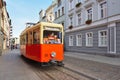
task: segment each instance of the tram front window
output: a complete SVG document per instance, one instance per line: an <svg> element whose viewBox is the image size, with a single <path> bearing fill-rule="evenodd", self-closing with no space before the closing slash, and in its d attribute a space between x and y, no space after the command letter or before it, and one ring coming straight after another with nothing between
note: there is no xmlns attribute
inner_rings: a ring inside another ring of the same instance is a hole
<svg viewBox="0 0 120 80"><path fill-rule="evenodd" d="M46 44L61 44L62 42L62 33L58 31L51 31L45 30L43 34L43 43Z"/></svg>

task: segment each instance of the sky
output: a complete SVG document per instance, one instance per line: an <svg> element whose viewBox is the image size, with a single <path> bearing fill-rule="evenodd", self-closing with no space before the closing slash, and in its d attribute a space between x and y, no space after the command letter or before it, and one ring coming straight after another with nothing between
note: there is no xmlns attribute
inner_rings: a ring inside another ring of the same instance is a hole
<svg viewBox="0 0 120 80"><path fill-rule="evenodd" d="M6 8L7 6L7 10L9 14L11 21L12 19L13 33L13 37L19 37L20 34L26 27L25 23L30 22L31 22L35 23L39 21L39 13L41 9L44 9L45 10L51 5L52 1L53 0L5 0L7 5Z"/></svg>

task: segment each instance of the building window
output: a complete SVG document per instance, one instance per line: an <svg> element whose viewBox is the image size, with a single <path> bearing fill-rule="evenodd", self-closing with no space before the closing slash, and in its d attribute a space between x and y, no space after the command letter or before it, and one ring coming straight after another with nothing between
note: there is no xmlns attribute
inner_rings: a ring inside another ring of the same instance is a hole
<svg viewBox="0 0 120 80"><path fill-rule="evenodd" d="M71 17L73 16L69 17L69 25L73 25L73 17Z"/></svg>
<svg viewBox="0 0 120 80"><path fill-rule="evenodd" d="M81 14L80 12L77 16L78 20L78 22L77 20L79 26L81 23Z"/></svg>
<svg viewBox="0 0 120 80"><path fill-rule="evenodd" d="M58 0L58 8L61 4L61 0Z"/></svg>
<svg viewBox="0 0 120 80"><path fill-rule="evenodd" d="M57 12L55 12L55 20L57 17Z"/></svg>
<svg viewBox="0 0 120 80"><path fill-rule="evenodd" d="M52 18L52 16L49 16L50 21L54 20Z"/></svg>
<svg viewBox="0 0 120 80"><path fill-rule="evenodd" d="M74 8L74 4L73 0L70 0L69 5L69 10L72 10Z"/></svg>
<svg viewBox="0 0 120 80"><path fill-rule="evenodd" d="M82 34L78 34L77 36L76 34L76 46L82 46Z"/></svg>
<svg viewBox="0 0 120 80"><path fill-rule="evenodd" d="M100 2L100 16L101 18L105 18L107 15L107 3L106 2L102 2L101 4Z"/></svg>
<svg viewBox="0 0 120 80"><path fill-rule="evenodd" d="M87 9L87 20L92 20L92 8L88 8L90 9Z"/></svg>
<svg viewBox="0 0 120 80"><path fill-rule="evenodd" d="M62 7L62 15L64 15L64 7Z"/></svg>
<svg viewBox="0 0 120 80"><path fill-rule="evenodd" d="M62 26L64 27L64 22L62 22Z"/></svg>
<svg viewBox="0 0 120 80"><path fill-rule="evenodd" d="M93 33L91 31L90 33L86 33L86 46L93 46Z"/></svg>
<svg viewBox="0 0 120 80"><path fill-rule="evenodd" d="M60 8L58 11L58 17L60 17Z"/></svg>
<svg viewBox="0 0 120 80"><path fill-rule="evenodd" d="M105 30L103 31L99 31L99 46L107 46L107 31Z"/></svg>
<svg viewBox="0 0 120 80"><path fill-rule="evenodd" d="M69 46L73 46L73 40L74 36L72 35L70 35L69 38Z"/></svg>

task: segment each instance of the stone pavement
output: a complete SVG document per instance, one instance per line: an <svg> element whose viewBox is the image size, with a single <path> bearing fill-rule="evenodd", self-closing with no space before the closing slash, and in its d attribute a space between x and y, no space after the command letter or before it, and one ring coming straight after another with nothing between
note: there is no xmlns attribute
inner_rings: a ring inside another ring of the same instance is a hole
<svg viewBox="0 0 120 80"><path fill-rule="evenodd" d="M32 71L28 65L23 62L25 61L22 61L21 57L19 53L20 53L19 50L11 50L13 51L6 52L1 55L3 56L0 56L0 80L40 80L40 78Z"/></svg>
<svg viewBox="0 0 120 80"><path fill-rule="evenodd" d="M68 56L69 56L82 59L86 60L97 61L95 62L106 63L108 64L120 66L120 58L114 57L109 57L97 55L88 54L73 52L75 53L71 52L65 52L65 55Z"/></svg>
<svg viewBox="0 0 120 80"><path fill-rule="evenodd" d="M114 77L118 77L118 78L113 78L113 79L118 80L120 80L120 79L118 79L119 77L117 76L119 76L120 70L119 68L120 64L120 58L115 58L97 55L82 54L73 52L65 52L65 56L67 56L70 58L64 58L66 59L65 61L67 67L67 65L72 67L73 68L85 73L90 74L90 76L93 76L100 77L101 80L102 80L110 80L105 78L107 77L111 77L109 76L114 75ZM20 51L18 49L14 50L16 49L12 50L7 51L9 52L4 52L0 58L0 80L41 80L41 77L40 77L35 73L36 72L32 70L31 67L24 62L20 55ZM101 64L100 63L107 63L103 65ZM116 65L115 66L111 66L111 63L112 65ZM81 63L82 64L77 64L77 63ZM101 75L103 78L101 79ZM80 61L76 60L79 59ZM99 63L97 63L97 62L101 62ZM106 65L109 64L110 64L110 65ZM72 57L74 58L71 58ZM89 65L90 64L92 65Z"/></svg>
<svg viewBox="0 0 120 80"><path fill-rule="evenodd" d="M120 58L114 57L109 57L97 55L87 54L82 53L70 52L65 52L65 66L69 66L68 67L73 69L77 71L79 71L84 74L92 77L97 79L98 80L120 80Z"/></svg>

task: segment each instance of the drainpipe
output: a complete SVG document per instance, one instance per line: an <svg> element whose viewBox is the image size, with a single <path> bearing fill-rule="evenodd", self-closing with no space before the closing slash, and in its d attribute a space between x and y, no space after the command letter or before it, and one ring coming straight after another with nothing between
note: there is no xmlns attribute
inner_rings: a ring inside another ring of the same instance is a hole
<svg viewBox="0 0 120 80"><path fill-rule="evenodd" d="M1 25L1 21L0 23L0 57L2 54L2 36ZM1 14L0 16L0 21L1 19Z"/></svg>

